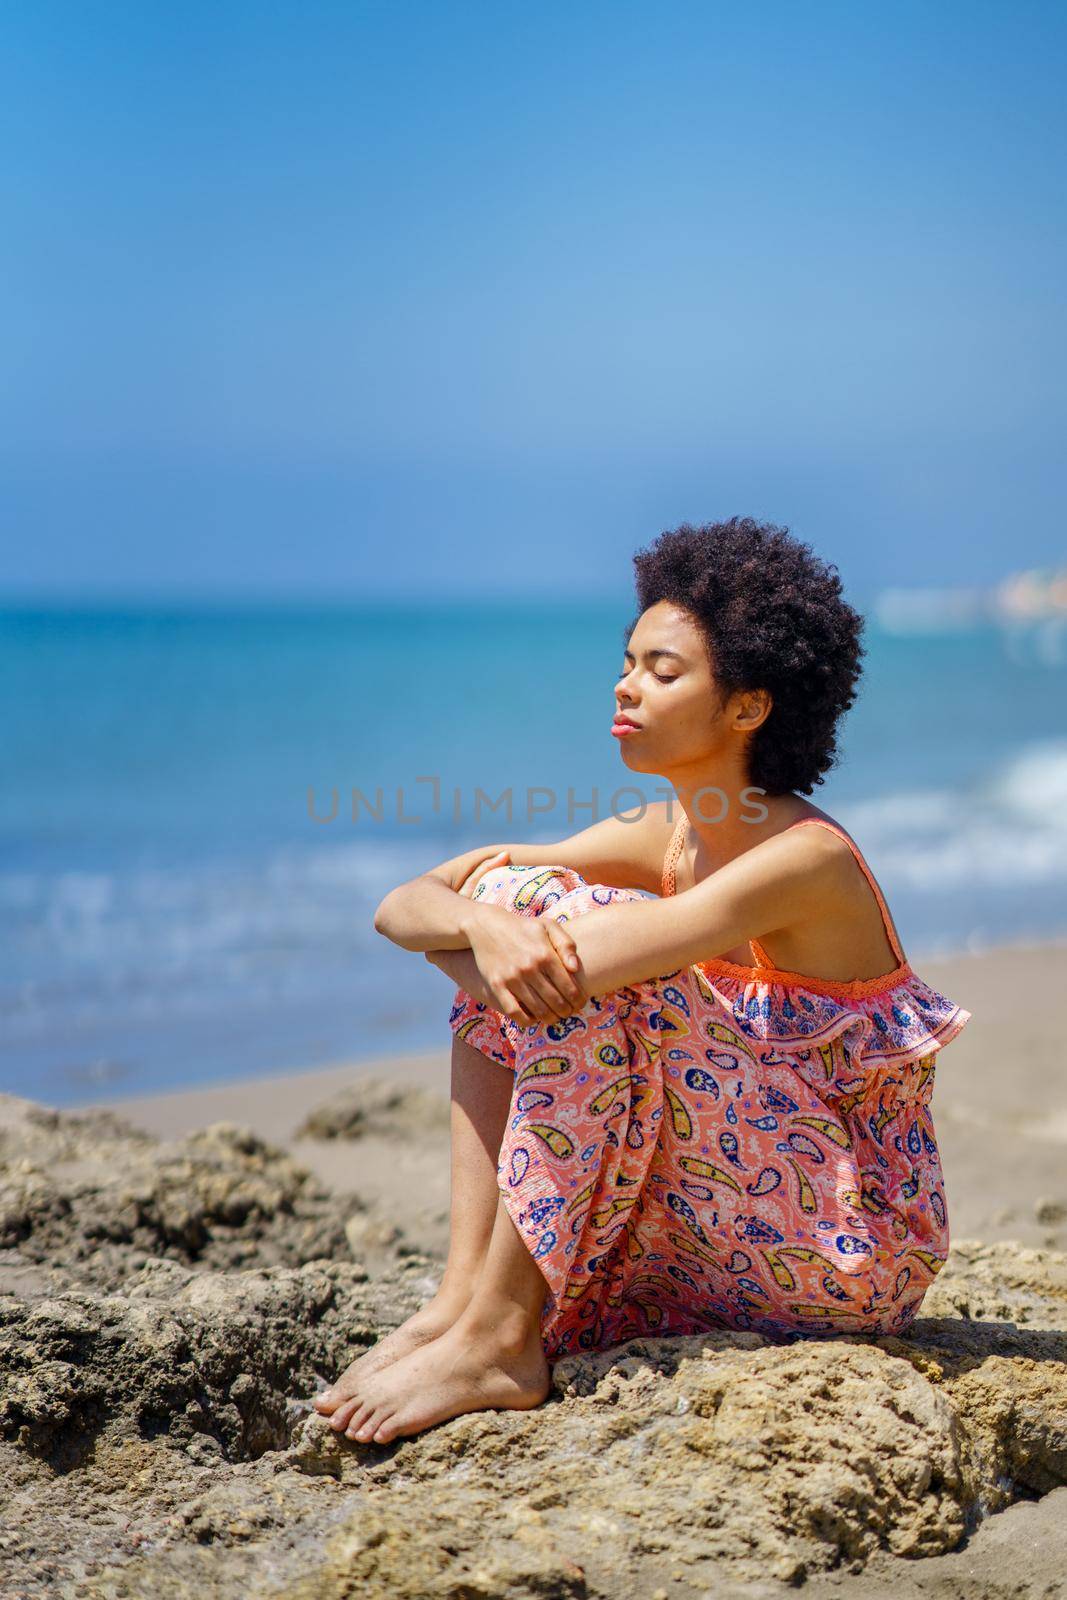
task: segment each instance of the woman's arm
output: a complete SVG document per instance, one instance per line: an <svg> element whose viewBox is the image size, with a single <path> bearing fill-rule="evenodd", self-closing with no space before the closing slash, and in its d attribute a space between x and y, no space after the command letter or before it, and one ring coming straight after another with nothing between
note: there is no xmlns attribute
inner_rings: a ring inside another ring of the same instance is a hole
<svg viewBox="0 0 1067 1600"><path fill-rule="evenodd" d="M783 834L751 849L688 891L663 900L617 904L585 912L564 924L578 959L579 1002L654 977L661 977L732 948L736 944L816 917L839 915L854 885L853 856L820 839L799 841ZM507 986L512 968L505 963L499 998L492 982L486 984L473 950L445 949L426 952L427 958L475 998L526 1025L569 1013L565 1007L545 1003L526 987L524 1003L517 1005ZM553 920L550 911L529 926ZM481 946L484 934L478 930L474 941Z"/></svg>
<svg viewBox="0 0 1067 1600"><path fill-rule="evenodd" d="M482 977L472 950L437 949L425 952L425 959L437 967L457 985L462 988L476 1000L503 1012L501 1005ZM529 1025L529 1021L540 1019L530 1018L521 1025ZM515 1020L521 1020L517 1014Z"/></svg>
<svg viewBox="0 0 1067 1600"><path fill-rule="evenodd" d="M470 898L459 893L464 883L478 867L507 846L490 845L480 847L453 858L397 886L379 904L374 917L375 930L403 948L418 952L434 949L469 949L468 926L474 907Z"/></svg>
<svg viewBox="0 0 1067 1600"><path fill-rule="evenodd" d="M375 913L374 928L402 947L414 951L470 947L467 932L471 902L458 896L458 891L476 868L500 851L506 851L512 864L533 866L566 865L581 873L588 881L659 891L663 848L663 808L653 805L614 815L557 843L496 844L477 847L399 885L384 898Z"/></svg>
<svg viewBox="0 0 1067 1600"><path fill-rule="evenodd" d="M578 976L587 995L596 996L715 957L741 943L823 916L834 916L846 904L853 857L809 836L817 830L807 829L805 839L783 833L754 846L687 891L665 899L619 904L594 909L567 922L580 962Z"/></svg>
<svg viewBox="0 0 1067 1600"><path fill-rule="evenodd" d="M526 1027L542 1016L568 1017L583 1003L584 993L574 975L578 962L571 935L562 922L551 918L523 918L492 902L471 903L480 872L507 858L507 850L486 857L483 849L455 859L400 888L410 892L401 911L391 914L386 898L376 912L375 927L405 947L423 952L471 993ZM445 932L430 936L418 929L436 916ZM404 932L404 909L413 919L424 918ZM425 946L427 937L440 939L440 944ZM461 964L458 970L445 964L448 958ZM472 855L479 860L473 871L469 871ZM440 912L435 908L446 897Z"/></svg>

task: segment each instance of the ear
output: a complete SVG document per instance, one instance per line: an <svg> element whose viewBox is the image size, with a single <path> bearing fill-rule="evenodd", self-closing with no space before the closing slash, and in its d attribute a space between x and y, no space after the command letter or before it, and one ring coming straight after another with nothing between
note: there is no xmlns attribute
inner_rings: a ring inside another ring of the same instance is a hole
<svg viewBox="0 0 1067 1600"><path fill-rule="evenodd" d="M757 690L750 692L746 692L741 699L735 718L735 724L740 731L753 732L765 722L773 707L773 698L767 690Z"/></svg>

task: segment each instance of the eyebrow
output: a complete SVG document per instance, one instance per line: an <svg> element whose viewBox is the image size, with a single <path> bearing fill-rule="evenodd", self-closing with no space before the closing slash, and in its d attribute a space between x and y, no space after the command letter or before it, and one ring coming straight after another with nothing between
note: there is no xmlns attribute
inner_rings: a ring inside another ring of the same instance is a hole
<svg viewBox="0 0 1067 1600"><path fill-rule="evenodd" d="M645 651L646 658L654 660L659 657L664 656L672 657L684 665L686 664L686 658L678 652L664 648L658 648ZM634 654L630 649L624 648L624 656L635 660Z"/></svg>

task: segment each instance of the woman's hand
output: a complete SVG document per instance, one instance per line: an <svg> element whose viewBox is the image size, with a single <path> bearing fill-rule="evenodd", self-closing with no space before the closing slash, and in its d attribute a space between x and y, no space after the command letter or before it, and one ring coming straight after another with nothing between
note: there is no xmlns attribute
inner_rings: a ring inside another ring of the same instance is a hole
<svg viewBox="0 0 1067 1600"><path fill-rule="evenodd" d="M540 1021L561 1019L572 1014L588 998L581 984L572 976L579 964L574 942L564 925L547 916L537 919L521 917L514 912L488 903L479 905L475 926L469 929L470 950L427 951L425 956L474 997L526 1028ZM504 848L477 862L457 886L456 892L473 901L477 885L484 873L510 861L510 850Z"/></svg>
<svg viewBox="0 0 1067 1600"><path fill-rule="evenodd" d="M475 887L484 873L497 866L507 863L510 858L510 850L502 849L487 859L478 863L471 871L459 887L457 892L467 898L473 898Z"/></svg>
<svg viewBox="0 0 1067 1600"><path fill-rule="evenodd" d="M482 979L491 996L490 1005L524 1027L537 1022L567 1018L584 1004L587 996L580 981L574 976L580 965L575 944L565 925L546 914L540 917L525 917L501 906L481 905L468 928L471 951Z"/></svg>

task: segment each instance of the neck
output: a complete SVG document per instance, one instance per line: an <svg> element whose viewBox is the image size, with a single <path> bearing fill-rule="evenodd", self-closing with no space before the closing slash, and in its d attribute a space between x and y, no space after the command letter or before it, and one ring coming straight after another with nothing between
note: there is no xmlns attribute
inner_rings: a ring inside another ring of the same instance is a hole
<svg viewBox="0 0 1067 1600"><path fill-rule="evenodd" d="M818 810L792 792L776 796L766 795L745 782L733 782L703 777L698 780L676 779L673 784L678 803L674 810L677 819L679 805L687 820L690 833L698 842L700 854L717 867L735 858L766 838L773 836L802 816Z"/></svg>

